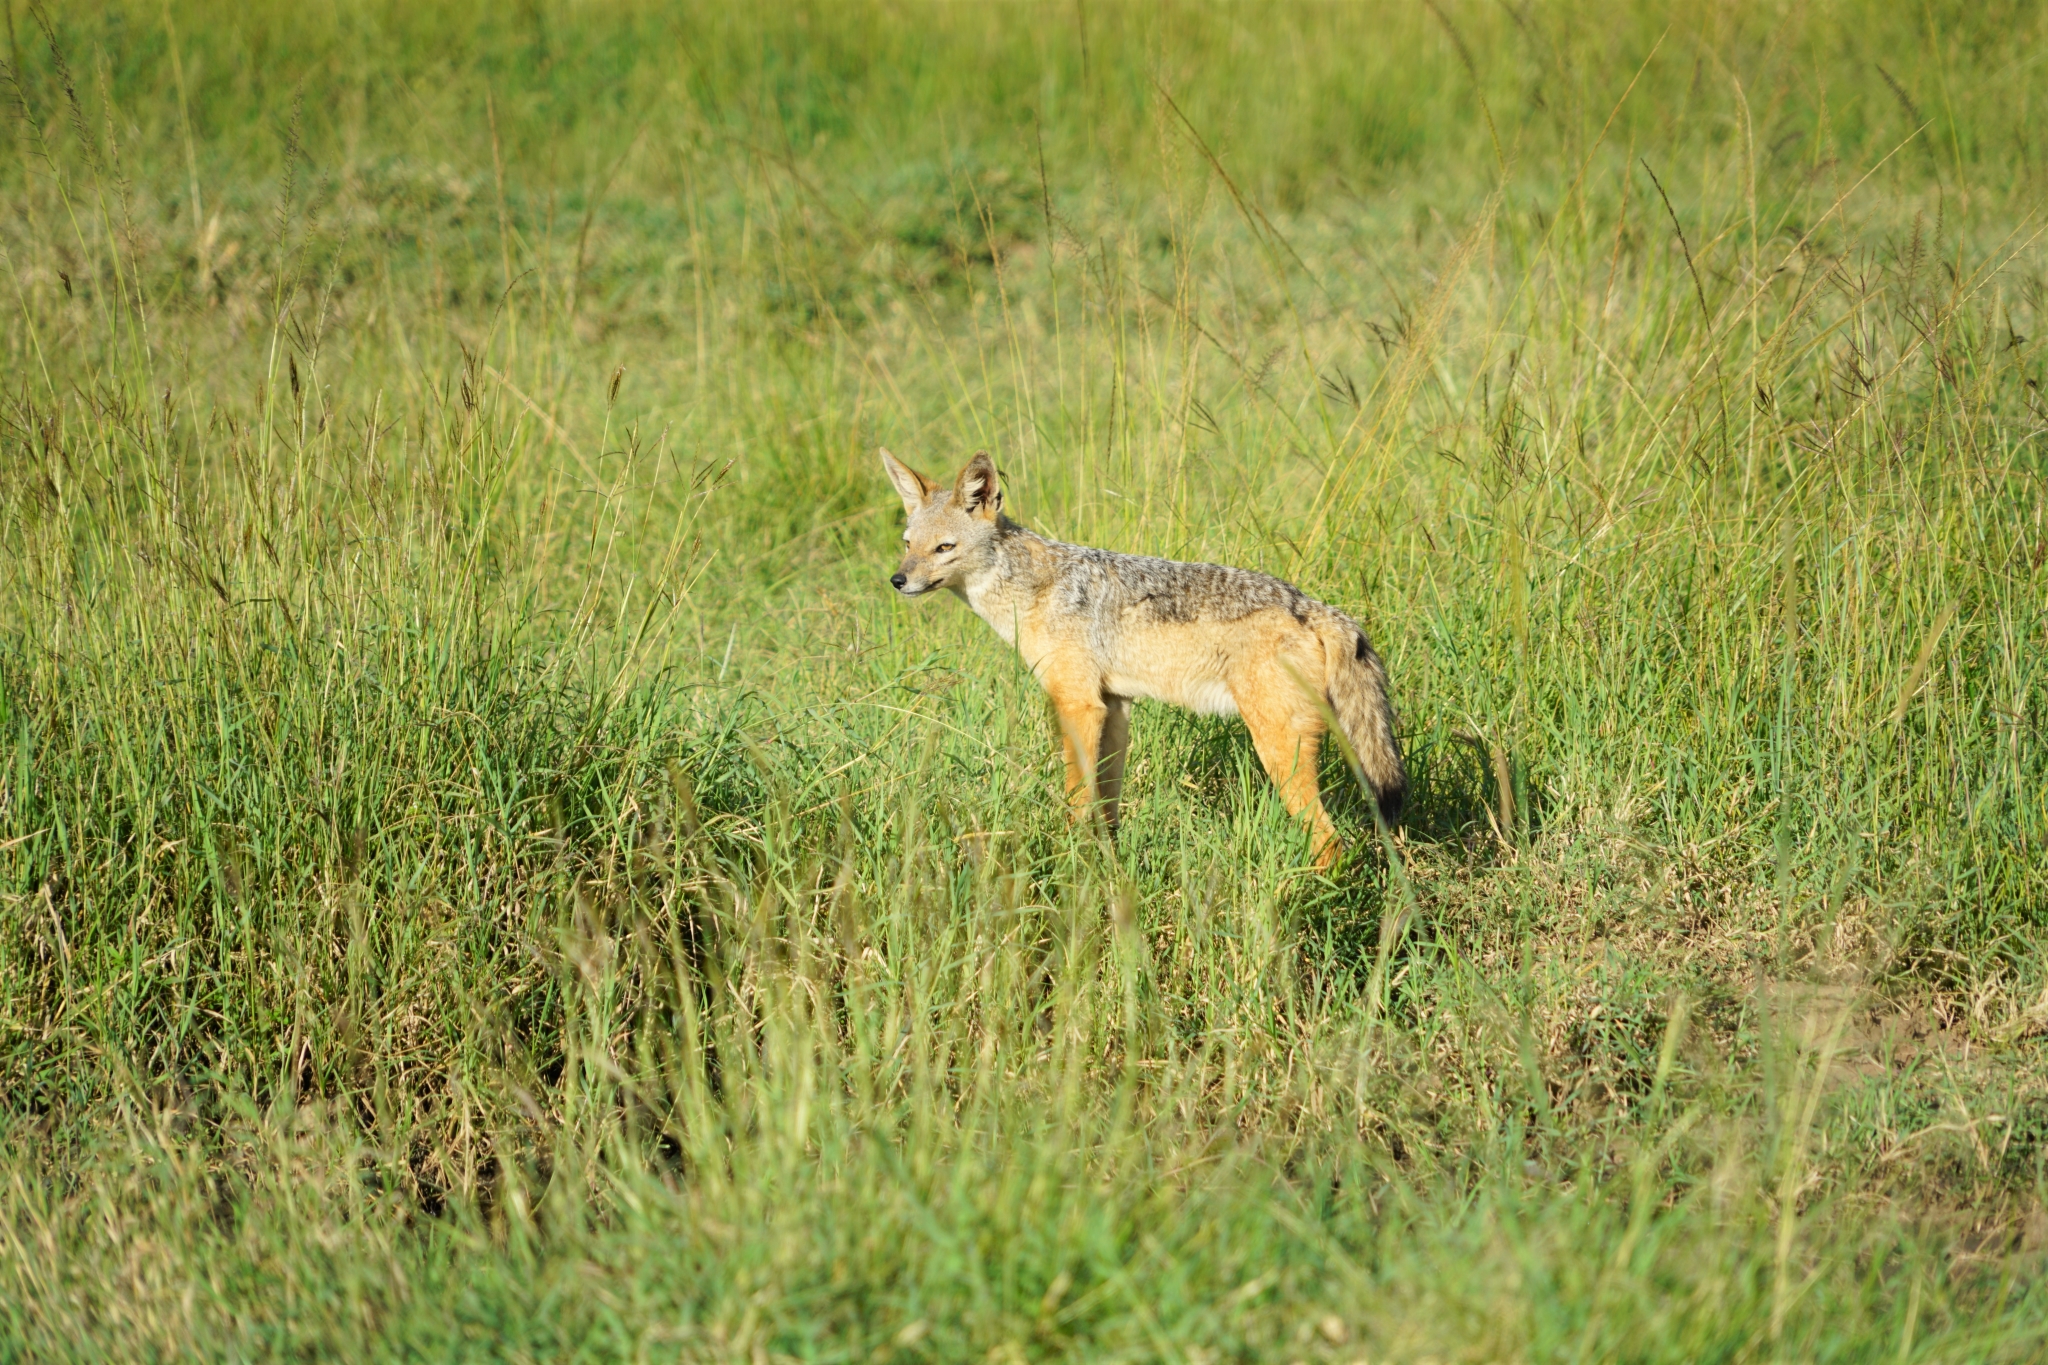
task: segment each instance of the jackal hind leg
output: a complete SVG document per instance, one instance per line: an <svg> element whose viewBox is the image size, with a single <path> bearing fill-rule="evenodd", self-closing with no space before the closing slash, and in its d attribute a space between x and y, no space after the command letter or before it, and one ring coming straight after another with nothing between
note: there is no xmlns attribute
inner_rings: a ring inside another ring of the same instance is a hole
<svg viewBox="0 0 2048 1365"><path fill-rule="evenodd" d="M1316 865L1326 871L1333 866L1343 849L1321 800L1317 772L1317 756L1326 725L1310 701L1297 695L1300 687L1291 678L1279 677L1264 680L1269 686L1234 689L1235 698L1261 760L1290 814L1301 820L1310 830Z"/></svg>

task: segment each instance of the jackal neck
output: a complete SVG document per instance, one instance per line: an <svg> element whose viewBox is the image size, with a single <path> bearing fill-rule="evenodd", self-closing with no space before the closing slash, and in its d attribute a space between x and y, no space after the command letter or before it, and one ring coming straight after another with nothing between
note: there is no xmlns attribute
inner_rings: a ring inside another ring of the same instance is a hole
<svg viewBox="0 0 2048 1365"><path fill-rule="evenodd" d="M958 583L957 591L975 613L988 623L1007 644L1016 645L1020 625L1042 597L1053 576L1055 553L1053 543L1003 516L983 563Z"/></svg>

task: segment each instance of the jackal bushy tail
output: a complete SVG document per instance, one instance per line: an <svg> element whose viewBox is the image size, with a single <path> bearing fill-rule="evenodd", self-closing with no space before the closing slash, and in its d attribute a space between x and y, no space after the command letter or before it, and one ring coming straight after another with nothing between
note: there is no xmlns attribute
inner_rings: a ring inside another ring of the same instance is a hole
<svg viewBox="0 0 2048 1365"><path fill-rule="evenodd" d="M1384 665L1359 631L1348 627L1324 631L1327 662L1326 694L1361 780L1372 790L1382 819L1390 825L1398 819L1408 789L1405 768L1394 728L1394 717Z"/></svg>

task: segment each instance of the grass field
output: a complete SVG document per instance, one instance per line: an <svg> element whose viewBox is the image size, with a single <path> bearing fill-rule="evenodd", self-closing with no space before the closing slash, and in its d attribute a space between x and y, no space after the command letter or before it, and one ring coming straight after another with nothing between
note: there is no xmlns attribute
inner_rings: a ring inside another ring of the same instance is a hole
<svg viewBox="0 0 2048 1365"><path fill-rule="evenodd" d="M2026 3L1125 5L438 5L112 0L102 6L8 5L0 269L0 1359L2027 1361L2048 1354L2048 397L2048 8ZM1355 856L1319 876L1236 723L1140 706L1126 821L1114 845L1064 820L1052 720L1025 667L961 606L890 593L900 516L874 448L941 475L988 448L1022 520L1066 540L1268 569L1359 617L1388 661L1416 789L1395 843L1354 793L1334 803Z"/></svg>

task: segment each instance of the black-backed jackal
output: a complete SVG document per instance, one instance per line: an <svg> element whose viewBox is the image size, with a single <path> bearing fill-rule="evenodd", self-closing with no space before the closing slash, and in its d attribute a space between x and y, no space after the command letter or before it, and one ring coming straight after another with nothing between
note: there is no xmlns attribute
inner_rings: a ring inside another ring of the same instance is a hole
<svg viewBox="0 0 2048 1365"><path fill-rule="evenodd" d="M882 461L908 512L904 559L890 583L907 597L951 589L1021 655L1050 696L1063 734L1068 797L1077 816L1098 808L1114 829L1124 771L1132 699L1149 696L1207 714L1240 714L1287 808L1309 826L1319 867L1331 867L1342 850L1320 798L1316 767L1319 743L1333 718L1387 822L1397 819L1407 786L1383 665L1355 621L1277 578L1236 568L1121 554L1049 540L1006 517L997 473L987 454L976 454L948 488L924 477L883 451Z"/></svg>

